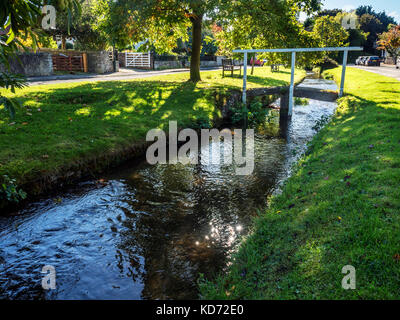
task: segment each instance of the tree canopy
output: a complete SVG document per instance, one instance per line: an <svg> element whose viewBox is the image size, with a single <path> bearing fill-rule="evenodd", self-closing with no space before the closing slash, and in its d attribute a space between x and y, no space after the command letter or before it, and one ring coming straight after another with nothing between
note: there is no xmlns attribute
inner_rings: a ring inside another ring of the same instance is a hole
<svg viewBox="0 0 400 320"><path fill-rule="evenodd" d="M39 0L15 0L11 1L4 1L0 2L0 63L9 69L9 59L15 57L17 52L22 48L26 49L27 42L31 48L36 49L38 46L38 42L43 36L43 30L40 29L40 24L42 17L41 7L45 4L52 4L61 11L68 11L74 8L80 8L80 2L77 0L67 0L59 1L51 0L47 1ZM16 75L9 72L0 71L0 87L8 89L14 92L16 88L20 88L26 85L26 79L21 75ZM4 105L6 109L10 111L12 117L14 116L16 103L12 100L0 95L0 105Z"/></svg>
<svg viewBox="0 0 400 320"><path fill-rule="evenodd" d="M315 21L320 17L326 16L335 17L338 21L342 21L350 14L356 14L356 28L352 28L348 30L349 36L348 41L351 46L364 46L365 51L372 54L377 54L377 48L376 44L378 39L379 34L388 30L388 28L391 24L395 24L395 19L384 12L376 12L372 6L359 6L355 11L347 12L341 9L335 9L323 10L314 15L307 18L304 23L304 26L308 31L312 31Z"/></svg>
<svg viewBox="0 0 400 320"><path fill-rule="evenodd" d="M173 50L178 39L188 40L187 29L190 28L192 41L191 50L191 58L190 79L195 82L200 80L200 57L202 42L202 32L205 20L217 22L222 28L227 36L231 36L233 40L230 45L237 47L247 47L257 44L266 47L283 47L299 45L304 39L303 26L297 22L297 15L301 10L311 14L320 8L320 0L239 0L235 1L223 0L123 0L116 2L104 2L109 14L105 16L102 22L103 27L107 29L119 46L124 46L129 41L138 41L147 40L148 46L154 46L158 52ZM125 37L124 33L128 33L131 37ZM117 19L120 26L115 25Z"/></svg>
<svg viewBox="0 0 400 320"><path fill-rule="evenodd" d="M379 37L380 40L378 41L379 49L386 50L393 58L396 66L398 69L398 59L400 56L400 25L393 25L388 32L386 32L382 33Z"/></svg>

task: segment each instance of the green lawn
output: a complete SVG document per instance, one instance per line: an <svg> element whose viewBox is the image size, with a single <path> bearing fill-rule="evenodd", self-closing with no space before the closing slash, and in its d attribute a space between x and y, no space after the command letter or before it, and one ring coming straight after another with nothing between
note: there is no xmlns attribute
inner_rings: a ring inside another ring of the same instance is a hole
<svg viewBox="0 0 400 320"><path fill-rule="evenodd" d="M107 154L112 154L144 141L147 131L153 128L165 128L168 122L175 119L180 127L194 127L211 124L212 120L221 116L215 102L215 91L224 92L229 89L240 89L243 81L238 75L234 78L227 77L223 79L220 71L202 72L203 81L195 85L187 82L188 73L184 73L152 77L130 81L65 83L54 85L34 86L20 90L14 95L4 89L0 93L18 98L26 107L18 110L15 120L10 119L7 112L0 106L0 182L4 174L16 179L20 186L45 176L49 177L65 172L71 168L85 170L85 162ZM290 70L284 69L278 73L271 73L269 68L255 68L255 76L249 76L248 82L249 88L254 87L286 85L290 78ZM304 77L304 72L297 70L296 81Z"/></svg>
<svg viewBox="0 0 400 320"><path fill-rule="evenodd" d="M348 95L340 100L340 105L334 118L311 142L308 153L297 166L295 173L284 186L283 193L272 200L270 207L255 220L253 233L243 243L227 273L219 277L213 282L202 282L200 287L203 298L212 299L399 299L400 293L400 82L394 79L350 68L347 74L346 91ZM356 267L356 290L343 290L340 284L344 275L340 272L345 264ZM326 72L340 80L340 68Z"/></svg>

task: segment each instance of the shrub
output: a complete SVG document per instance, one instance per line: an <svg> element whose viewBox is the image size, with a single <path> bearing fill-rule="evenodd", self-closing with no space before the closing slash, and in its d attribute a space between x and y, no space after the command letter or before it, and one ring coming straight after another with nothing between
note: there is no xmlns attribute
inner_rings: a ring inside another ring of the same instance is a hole
<svg viewBox="0 0 400 320"><path fill-rule="evenodd" d="M22 189L19 189L16 183L16 180L10 178L6 175L4 175L3 178L3 182L0 187L0 201L3 200L10 202L18 203L20 201L25 199L27 195Z"/></svg>

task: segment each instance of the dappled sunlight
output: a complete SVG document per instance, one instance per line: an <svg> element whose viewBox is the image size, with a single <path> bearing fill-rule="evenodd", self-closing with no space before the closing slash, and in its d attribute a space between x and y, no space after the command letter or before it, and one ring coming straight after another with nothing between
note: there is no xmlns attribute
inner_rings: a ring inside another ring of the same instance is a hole
<svg viewBox="0 0 400 320"><path fill-rule="evenodd" d="M165 128L169 120L175 120L182 126L190 126L197 123L210 125L213 118L220 114L215 106L214 89L204 90L189 82L143 81L121 81L49 85L23 88L13 95L8 92L6 94L17 98L25 107L19 108L13 124L7 112L1 109L0 133L6 133L9 139L21 141L18 145L10 144L7 139L0 139L0 164L7 164L0 167L0 174L5 173L18 177L23 172L27 172L31 179L40 174L40 170L54 167L60 164L71 164L85 157L88 153L95 157L116 146L120 148L131 146L133 142L144 141L147 130L155 128ZM22 161L8 161L10 153L17 159L25 159ZM59 145L61 136L63 141L68 141L68 147Z"/></svg>
<svg viewBox="0 0 400 320"><path fill-rule="evenodd" d="M314 276L321 271L322 265L321 267L321 262L323 254L323 247L320 245L318 245L318 242L313 240L309 240L305 245L300 248L297 253L297 257L301 262L299 266L301 272L305 278Z"/></svg>
<svg viewBox="0 0 400 320"><path fill-rule="evenodd" d="M135 109L132 105L131 107L123 107L122 110L127 113L131 113L135 111Z"/></svg>
<svg viewBox="0 0 400 320"><path fill-rule="evenodd" d="M164 113L161 118L162 119L164 120L169 118L171 116L172 112L168 111Z"/></svg>
<svg viewBox="0 0 400 320"><path fill-rule="evenodd" d="M88 116L93 112L93 108L91 107L82 107L84 108L77 109L75 112L76 115L87 116Z"/></svg>
<svg viewBox="0 0 400 320"><path fill-rule="evenodd" d="M116 117L120 115L121 115L121 111L116 109L113 109L108 111L103 115L105 115L104 119L111 119L112 117Z"/></svg>

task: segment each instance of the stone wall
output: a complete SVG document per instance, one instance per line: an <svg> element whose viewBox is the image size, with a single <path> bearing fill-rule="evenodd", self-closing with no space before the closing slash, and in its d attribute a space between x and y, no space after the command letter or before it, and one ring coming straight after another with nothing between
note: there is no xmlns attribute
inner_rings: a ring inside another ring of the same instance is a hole
<svg viewBox="0 0 400 320"><path fill-rule="evenodd" d="M88 67L88 72L93 73L103 74L106 73L113 72L113 64L109 57L109 53L106 51L88 51L87 53Z"/></svg>
<svg viewBox="0 0 400 320"><path fill-rule="evenodd" d="M200 61L200 66L203 67L215 67L219 66L217 61ZM222 63L221 64L222 66Z"/></svg>
<svg viewBox="0 0 400 320"><path fill-rule="evenodd" d="M154 69L166 69L183 68L181 67L189 68L190 64L189 60L182 60L180 59L176 61L165 61L155 60L154 63ZM222 66L222 61L223 57L217 57L216 61L208 61L206 60L200 61L200 66L203 67L215 67Z"/></svg>
<svg viewBox="0 0 400 320"><path fill-rule="evenodd" d="M46 52L39 52L37 53L19 53L18 58L14 58L10 59L10 72L16 74L22 74L28 77L33 76L47 76L53 74L53 64L51 54ZM0 71L4 71L8 72L8 69L4 66L0 64Z"/></svg>
<svg viewBox="0 0 400 320"><path fill-rule="evenodd" d="M154 68L155 70L164 69L174 69L178 68L189 67L189 65L188 61L165 61L155 60L154 63Z"/></svg>
<svg viewBox="0 0 400 320"><path fill-rule="evenodd" d="M119 52L118 55L119 66L124 68L125 67L126 67L125 53L123 52Z"/></svg>
<svg viewBox="0 0 400 320"><path fill-rule="evenodd" d="M151 64L153 69L158 70L166 69L189 68L190 64L189 59L183 59L179 58L169 60L167 59L158 60L156 55L156 58L153 54L151 58L152 63ZM200 67L213 67L222 66L222 60L224 57L217 56L215 61L200 61ZM125 53L119 53L118 58L120 67L125 67Z"/></svg>

